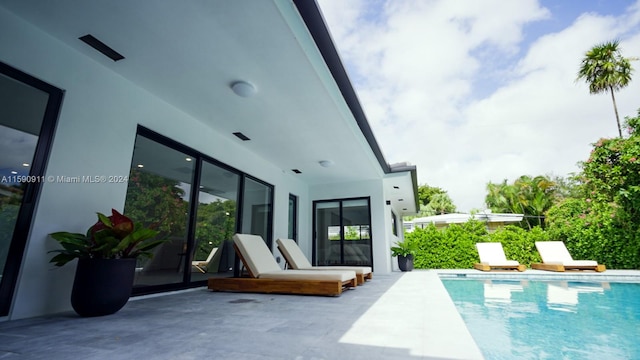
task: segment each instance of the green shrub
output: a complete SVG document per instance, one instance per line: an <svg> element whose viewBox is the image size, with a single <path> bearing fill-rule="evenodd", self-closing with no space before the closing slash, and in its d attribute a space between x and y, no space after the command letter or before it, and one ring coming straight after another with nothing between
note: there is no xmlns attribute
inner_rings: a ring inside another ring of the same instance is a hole
<svg viewBox="0 0 640 360"><path fill-rule="evenodd" d="M434 225L430 225L423 229L417 228L413 232L405 234L405 237L416 244L417 250L414 261L414 265L416 269L443 268L471 268L478 258L474 243L487 240L487 233L484 223L473 220L463 224L454 224L446 228L439 230Z"/></svg>
<svg viewBox="0 0 640 360"><path fill-rule="evenodd" d="M495 242L500 242L504 250L507 259L517 261L520 263L528 266L532 263L541 261L538 253L535 247L535 241L541 241L548 240L545 231L538 226L534 227L529 231L517 226L512 225L508 225L499 229L490 235L490 241Z"/></svg>

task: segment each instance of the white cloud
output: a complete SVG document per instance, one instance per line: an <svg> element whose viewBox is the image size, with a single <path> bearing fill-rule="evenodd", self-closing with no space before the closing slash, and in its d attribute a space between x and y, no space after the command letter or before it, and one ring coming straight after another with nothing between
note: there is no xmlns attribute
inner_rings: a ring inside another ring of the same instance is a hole
<svg viewBox="0 0 640 360"><path fill-rule="evenodd" d="M379 2L321 0L320 4L375 134L389 162L409 161L418 167L419 182L446 189L459 209L465 211L483 206L486 184L525 175L553 174L562 176L578 171L576 163L586 159L592 143L600 138L618 135L609 94L589 95L587 85L575 81L580 61L585 51L597 43L615 38L620 39L625 56L640 56L640 5L636 4L619 17L584 14L560 31L542 36L532 42L525 41L526 26L554 16L536 1L495 0L491 1L410 0ZM637 99L640 80L616 94L621 116L635 115L640 103Z"/></svg>

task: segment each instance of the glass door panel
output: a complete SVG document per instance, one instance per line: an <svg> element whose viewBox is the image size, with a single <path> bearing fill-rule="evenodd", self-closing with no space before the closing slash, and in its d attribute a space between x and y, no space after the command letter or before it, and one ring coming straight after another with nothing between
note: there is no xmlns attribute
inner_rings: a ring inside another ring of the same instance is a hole
<svg viewBox="0 0 640 360"><path fill-rule="evenodd" d="M372 262L371 255L370 217L368 199L360 199L358 200L351 200L343 201L342 206L343 232L344 236L343 245L343 265L363 265L370 266Z"/></svg>
<svg viewBox="0 0 640 360"><path fill-rule="evenodd" d="M239 194L240 178L238 174L205 161L202 162L200 188L198 193L197 218L195 233L195 243L191 271L191 281L199 281L208 279L212 274L227 273L233 270L234 253L232 239L236 226L237 199Z"/></svg>
<svg viewBox="0 0 640 360"><path fill-rule="evenodd" d="M325 265L353 265L372 266L372 255L370 221L370 212L369 199L353 199L351 200L321 201L314 202L315 228L314 246L315 252L315 263L320 266Z"/></svg>
<svg viewBox="0 0 640 360"><path fill-rule="evenodd" d="M298 214L297 207L298 200L297 196L293 195L294 194L289 194L288 218L288 238L297 241L298 223Z"/></svg>
<svg viewBox="0 0 640 360"><path fill-rule="evenodd" d="M271 246L272 238L271 234L272 212L272 187L245 176L245 178L243 197L243 203L242 226L241 232L256 235L260 235L269 246Z"/></svg>
<svg viewBox="0 0 640 360"><path fill-rule="evenodd" d="M0 315L6 315L9 309L14 287L17 279L23 252L26 243L36 198L40 183L44 182L44 164L47 158L53 130L62 98L62 91L5 65L0 62Z"/></svg>
<svg viewBox="0 0 640 360"><path fill-rule="evenodd" d="M341 263L342 245L341 217L340 212L340 202L319 202L315 204L315 223L316 265L333 265Z"/></svg>
<svg viewBox="0 0 640 360"><path fill-rule="evenodd" d="M151 140L138 134L136 140L125 206L125 214L136 222L140 222L147 226L153 226L160 231L158 238L169 240L154 249L152 258L138 260L134 287L149 286L182 282L184 263L188 259L187 248L188 221L189 217L191 186L195 168L193 158L181 152Z"/></svg>

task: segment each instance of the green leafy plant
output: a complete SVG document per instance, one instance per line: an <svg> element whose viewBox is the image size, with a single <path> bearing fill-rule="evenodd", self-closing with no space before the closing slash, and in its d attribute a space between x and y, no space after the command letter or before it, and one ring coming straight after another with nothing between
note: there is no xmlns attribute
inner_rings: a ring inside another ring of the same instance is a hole
<svg viewBox="0 0 640 360"><path fill-rule="evenodd" d="M397 256L402 256L415 255L415 254L417 250L413 242L407 239L404 240L396 243L396 246L391 247L392 256L396 257Z"/></svg>
<svg viewBox="0 0 640 360"><path fill-rule="evenodd" d="M129 218L112 209L112 216L107 216L101 213L97 213L99 220L87 230L86 234L63 232L50 233L50 236L61 244L63 249L50 251L57 254L49 261L58 266L62 266L75 259L86 258L114 259L125 258L152 257L151 250L165 241L153 239L160 233L150 228L145 228L140 223L136 224Z"/></svg>

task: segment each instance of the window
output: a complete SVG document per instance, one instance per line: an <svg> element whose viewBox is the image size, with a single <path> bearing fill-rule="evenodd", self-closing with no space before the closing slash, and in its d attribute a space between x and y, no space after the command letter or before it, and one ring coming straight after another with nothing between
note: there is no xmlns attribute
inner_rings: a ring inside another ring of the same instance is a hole
<svg viewBox="0 0 640 360"><path fill-rule="evenodd" d="M391 223L392 231L393 235L398 236L397 222L397 218L396 214L392 211L391 212Z"/></svg>
<svg viewBox="0 0 640 360"><path fill-rule="evenodd" d="M265 183L183 145L147 129L139 127L131 167L124 213L136 222L155 226L160 232L159 238L168 239L154 250L154 256L150 259L142 259L138 261L133 294L141 294L202 285L210 276L233 276L237 262L231 240L235 232L244 232L262 236L270 246L272 240L273 186Z"/></svg>
<svg viewBox="0 0 640 360"><path fill-rule="evenodd" d="M56 120L62 103L63 91L0 62L0 283L0 317L8 314L30 228L32 217L40 187L40 183L44 182L43 175L53 137Z"/></svg>
<svg viewBox="0 0 640 360"><path fill-rule="evenodd" d="M288 238L297 241L297 231L298 233L297 222L298 213L297 209L298 205L298 201L297 196L293 195L294 194L289 194L288 218Z"/></svg>
<svg viewBox="0 0 640 360"><path fill-rule="evenodd" d="M191 211L191 197L193 180L195 173L195 163L191 155L154 141L144 136L137 135L135 147L130 173L124 213L136 222L140 222L147 226L155 227L160 233L157 238L168 240L155 249L152 258L139 259L134 286L147 286L182 282L188 243L189 220Z"/></svg>
<svg viewBox="0 0 640 360"><path fill-rule="evenodd" d="M242 204L243 202L242 227L241 232L249 234L260 235L271 249L272 241L272 205L273 199L272 195L273 191L272 186L255 179L249 177L245 177L243 196Z"/></svg>
<svg viewBox="0 0 640 360"><path fill-rule="evenodd" d="M372 266L371 227L369 198L322 201L314 201L314 262L318 265L359 265Z"/></svg>

